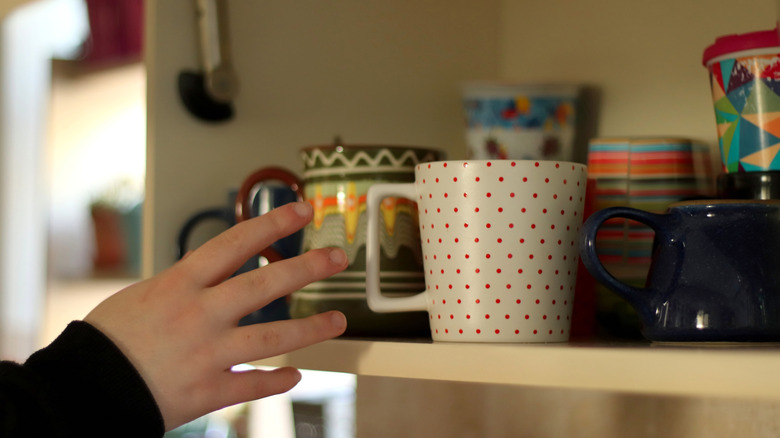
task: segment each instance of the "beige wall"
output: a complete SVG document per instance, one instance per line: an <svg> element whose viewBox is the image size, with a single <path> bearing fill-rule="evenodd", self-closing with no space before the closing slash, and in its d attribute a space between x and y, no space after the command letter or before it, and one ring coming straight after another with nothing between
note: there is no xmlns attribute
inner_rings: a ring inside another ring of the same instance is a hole
<svg viewBox="0 0 780 438"><path fill-rule="evenodd" d="M0 0L0 19L4 18L11 13L16 9L26 3L28 3L32 0Z"/></svg>
<svg viewBox="0 0 780 438"><path fill-rule="evenodd" d="M704 49L722 35L770 29L775 26L776 10L775 0L742 0L738 2L723 0L663 0L649 1L593 0L583 1L567 0L531 1L502 0L501 74L508 78L524 80L577 81L598 90L597 114L585 114L587 118L596 118L596 134L602 136L649 135L687 136L715 144L717 139L707 71L701 62Z"/></svg>

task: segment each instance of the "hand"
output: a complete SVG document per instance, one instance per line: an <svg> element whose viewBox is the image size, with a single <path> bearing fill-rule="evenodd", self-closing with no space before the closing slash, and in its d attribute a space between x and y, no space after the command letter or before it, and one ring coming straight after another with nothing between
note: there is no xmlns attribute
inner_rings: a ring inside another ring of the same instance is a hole
<svg viewBox="0 0 780 438"><path fill-rule="evenodd" d="M281 368L270 371L255 370L239 372L230 371L232 366L289 352L342 334L346 327L346 318L339 312L330 312L306 318L237 327L240 318L305 285L342 271L347 265L347 256L342 249L316 249L291 259L280 261L235 277L229 278L245 261L275 241L300 229L311 220L313 214L310 204L299 202L280 207L262 216L238 224L205 244L159 275L133 285L111 296L88 314L85 320L103 332L120 348L138 370L149 387L161 411L167 431L222 407L288 391L302 378L295 368Z"/></svg>

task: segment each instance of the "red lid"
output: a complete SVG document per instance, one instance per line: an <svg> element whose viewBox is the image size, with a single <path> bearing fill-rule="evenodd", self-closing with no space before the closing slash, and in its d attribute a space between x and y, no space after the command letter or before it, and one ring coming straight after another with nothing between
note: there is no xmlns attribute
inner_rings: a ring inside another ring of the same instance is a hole
<svg viewBox="0 0 780 438"><path fill-rule="evenodd" d="M748 50L780 46L780 37L778 34L778 28L770 30L759 31L741 34L734 34L718 37L714 43L705 49L702 62L705 66L712 59L730 53Z"/></svg>

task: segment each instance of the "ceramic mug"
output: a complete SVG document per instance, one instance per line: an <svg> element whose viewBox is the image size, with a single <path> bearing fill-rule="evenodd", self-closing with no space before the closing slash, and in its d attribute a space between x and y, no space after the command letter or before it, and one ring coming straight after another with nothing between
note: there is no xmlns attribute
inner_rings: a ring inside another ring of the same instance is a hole
<svg viewBox="0 0 780 438"><path fill-rule="evenodd" d="M378 312L427 311L433 341L478 342L564 342L569 338L578 260L577 236L582 220L586 182L586 165L567 162L543 161L475 160L471 161L447 161L416 165L415 182L403 184L379 184L370 188L368 193L367 290L369 307ZM426 286L423 291L408 297L388 296L378 280L382 269L379 263L381 237L389 233L381 219L380 206L388 195L417 200Z"/></svg>
<svg viewBox="0 0 780 438"><path fill-rule="evenodd" d="M314 220L304 228L302 251L325 247L341 247L347 252L349 264L346 270L327 279L310 284L291 295L290 310L292 318L303 317L329 310L341 310L348 318L347 336L419 336L427 334L427 321L423 313L396 315L376 314L369 309L366 302L364 253L366 236L365 197L370 185L383 182L405 182L414 180L414 168L417 164L442 158L439 151L420 147L357 145L308 146L301 151L304 167L302 179L286 169L276 168L259 169L246 178L238 194L236 205L239 218L245 220L252 187L270 180L282 181L296 190L303 199L314 206ZM423 284L422 261L417 224L416 203L403 199L389 199L383 205L383 216L393 231L382 243L385 250L382 262L385 272L382 281L386 288L393 293L403 296L419 288ZM285 258L271 248L260 253L273 261Z"/></svg>
<svg viewBox="0 0 780 438"><path fill-rule="evenodd" d="M462 91L468 149L468 158L473 159L506 159L573 160L575 150L577 108L580 91L579 86L567 84L547 84L496 82L471 82L463 85Z"/></svg>
<svg viewBox="0 0 780 438"><path fill-rule="evenodd" d="M626 207L613 207L596 212L585 222L581 235L581 255L583 263L596 279L627 300L637 311L643 325L642 334L652 341L684 342L697 341L729 342L744 341L780 341L780 271L776 265L776 257L780 249L780 201L704 200L674 203L664 215ZM596 250L596 234L604 222L615 217L626 218L646 224L656 232L650 270L644 287L629 286L612 276L600 262Z"/></svg>
<svg viewBox="0 0 780 438"><path fill-rule="evenodd" d="M220 222L227 227L235 226L234 206L236 191L232 190L228 192L228 201L226 205L207 208L197 211L187 218L179 230L177 238L177 258L180 259L190 250L190 241L198 228L210 221ZM242 273L257 268L257 260L253 259L248 261L237 273Z"/></svg>
<svg viewBox="0 0 780 438"><path fill-rule="evenodd" d="M708 146L685 138L663 137L629 137L625 138L599 138L590 140L588 152L588 176L593 182L593 210L616 206L627 206L659 213L665 211L670 204L683 200L709 197L713 195L713 172L711 154ZM600 255L605 262L615 265L644 266L643 278L649 263L653 235L652 230L642 224L615 218L602 229Z"/></svg>
<svg viewBox="0 0 780 438"><path fill-rule="evenodd" d="M188 218L182 226L178 235L178 257L182 258L188 251L192 237L198 229L208 222L218 222L229 228L236 224L235 211L236 190L230 190L227 197L228 201L226 205L208 208L198 211ZM296 200L296 194L286 186L279 186L267 185L254 191L251 196L252 202L248 210L252 216L263 214L274 208ZM244 317L239 321L239 325L245 325L280 320L289 319L288 306L285 298L280 298ZM286 257L292 257L299 252L300 231L280 240L272 245L273 251ZM239 275L257 268L261 265L261 259L257 257L252 257L240 268L232 276Z"/></svg>

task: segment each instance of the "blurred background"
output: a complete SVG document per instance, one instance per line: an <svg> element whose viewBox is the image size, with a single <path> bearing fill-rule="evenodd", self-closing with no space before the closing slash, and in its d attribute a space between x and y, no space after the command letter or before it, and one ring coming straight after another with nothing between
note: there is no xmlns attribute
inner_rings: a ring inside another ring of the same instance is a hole
<svg viewBox="0 0 780 438"><path fill-rule="evenodd" d="M53 297L59 289L90 289L80 280L98 278L110 283L109 290L139 277L140 213L144 195L145 157L145 70L142 60L143 0L96 1L74 0L44 0L26 2L6 2L2 33L2 145L2 207L0 214L3 246L1 259L2 291L26 291L22 293L3 293L0 308L2 314L0 352L4 357L23 359L35 347L51 339L42 310L57 307L43 302L47 291ZM98 302L103 297L93 291L83 298ZM58 311L62 318L81 317Z"/></svg>

